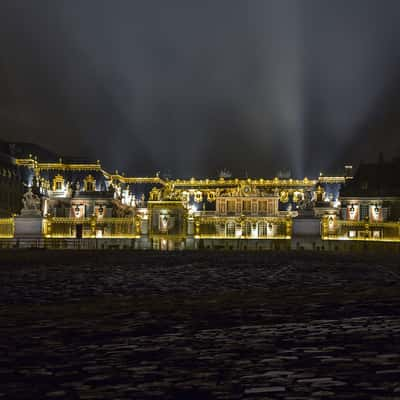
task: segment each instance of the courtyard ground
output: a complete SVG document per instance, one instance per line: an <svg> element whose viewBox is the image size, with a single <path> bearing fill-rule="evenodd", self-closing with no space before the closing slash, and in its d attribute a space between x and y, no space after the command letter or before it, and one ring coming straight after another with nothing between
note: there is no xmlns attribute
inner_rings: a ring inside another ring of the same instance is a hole
<svg viewBox="0 0 400 400"><path fill-rule="evenodd" d="M0 398L17 399L233 399L400 399L400 268L398 259L314 253L273 253L173 252L169 253L116 251L27 251L0 251Z"/></svg>

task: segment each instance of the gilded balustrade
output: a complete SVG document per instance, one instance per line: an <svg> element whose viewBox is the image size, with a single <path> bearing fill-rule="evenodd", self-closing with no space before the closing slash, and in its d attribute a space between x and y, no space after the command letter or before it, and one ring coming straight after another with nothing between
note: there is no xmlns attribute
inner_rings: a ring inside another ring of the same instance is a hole
<svg viewBox="0 0 400 400"><path fill-rule="evenodd" d="M79 236L83 238L135 238L140 236L140 222L137 217L123 218L98 218L94 217L88 218L75 218L49 217L44 219L44 236L50 238L75 238Z"/></svg>
<svg viewBox="0 0 400 400"><path fill-rule="evenodd" d="M13 218L3 218L1 219L0 220L0 238L13 238L14 234L15 227Z"/></svg>
<svg viewBox="0 0 400 400"><path fill-rule="evenodd" d="M292 234L292 223L291 218L287 217L233 216L234 217L224 216L219 216L203 215L194 217L195 231L195 237L200 238L213 238L217 239L221 238L252 239L290 239Z"/></svg>

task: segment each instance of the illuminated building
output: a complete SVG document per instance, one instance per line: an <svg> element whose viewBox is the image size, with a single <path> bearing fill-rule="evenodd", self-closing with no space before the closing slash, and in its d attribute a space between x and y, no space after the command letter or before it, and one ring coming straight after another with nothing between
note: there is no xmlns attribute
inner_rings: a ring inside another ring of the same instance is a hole
<svg viewBox="0 0 400 400"><path fill-rule="evenodd" d="M400 239L400 187L398 179L400 172L400 159L398 158L390 162L384 162L381 156L378 163L361 164L353 179L347 181L340 191L340 197L341 207L339 216L326 216L324 220L324 229L323 236L327 239L399 241Z"/></svg>
<svg viewBox="0 0 400 400"><path fill-rule="evenodd" d="M60 158L43 160L30 156L21 158L14 158L13 162L24 185L36 195L40 204L41 230L38 234L42 239L77 240L95 239L106 247L118 242L128 247L163 249L222 248L288 248L293 237L311 237L315 240L372 238L379 240L399 237L398 225L399 203L393 193L371 192L375 181L368 178L370 191L360 192L365 186L365 167L361 167L353 179L349 176L325 176L321 174L317 179L278 179L242 179L227 177L212 179L164 179L157 174L152 177L132 177L104 170L99 162L78 162ZM6 219L0 220L0 236L4 238L23 237L15 227L24 223L23 215L11 218L11 211ZM389 217L396 230L389 234L391 227L380 225L389 223ZM369 232L365 234L366 214ZM383 182L379 177L375 182Z"/></svg>

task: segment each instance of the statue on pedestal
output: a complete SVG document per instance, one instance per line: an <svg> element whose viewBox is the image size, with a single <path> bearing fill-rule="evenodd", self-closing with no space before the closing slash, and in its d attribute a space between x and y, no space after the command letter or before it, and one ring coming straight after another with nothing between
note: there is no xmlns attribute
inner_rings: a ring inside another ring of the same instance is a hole
<svg viewBox="0 0 400 400"><path fill-rule="evenodd" d="M30 216L40 216L41 215L40 204L41 206L41 201L39 196L33 193L31 188L29 187L27 192L23 195L22 201L23 203L23 207L21 211L21 215Z"/></svg>

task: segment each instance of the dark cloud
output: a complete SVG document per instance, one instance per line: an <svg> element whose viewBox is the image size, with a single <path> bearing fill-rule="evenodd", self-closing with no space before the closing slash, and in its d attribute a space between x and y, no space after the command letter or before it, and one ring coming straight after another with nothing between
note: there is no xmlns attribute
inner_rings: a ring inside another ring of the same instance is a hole
<svg viewBox="0 0 400 400"><path fill-rule="evenodd" d="M374 157L379 150L394 154L400 140L394 133L399 127L398 119L389 116L399 112L399 74L400 4L396 1L326 1L322 0L232 1L109 1L91 0L49 1L9 0L0 3L0 125L3 139L39 142L60 153L100 158L107 167L126 171L131 174L147 174L169 170L175 175L185 176L214 175L217 169L225 167L240 175L272 176L279 169L288 167L297 175L315 175L321 170L338 169L344 161L356 162L362 157Z"/></svg>

